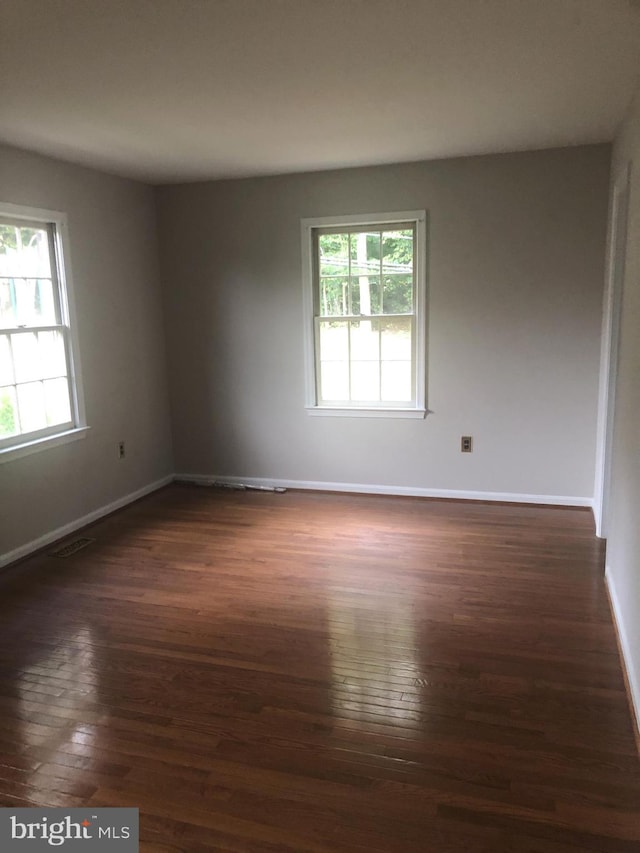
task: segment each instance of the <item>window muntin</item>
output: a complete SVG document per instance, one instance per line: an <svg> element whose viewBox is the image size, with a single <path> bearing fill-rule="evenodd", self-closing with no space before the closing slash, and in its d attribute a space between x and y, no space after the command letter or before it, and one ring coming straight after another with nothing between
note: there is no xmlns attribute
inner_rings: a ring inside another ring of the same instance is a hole
<svg viewBox="0 0 640 853"><path fill-rule="evenodd" d="M29 211L29 216L21 216L20 210L0 205L0 451L66 432L81 424L73 365L71 332L62 253L62 216L45 211Z"/></svg>
<svg viewBox="0 0 640 853"><path fill-rule="evenodd" d="M313 316L313 357L312 361L313 391L308 396L308 408L319 410L385 412L424 412L424 261L423 252L425 212L412 212L404 219L376 217L348 217L338 221L304 220L303 230L309 275L307 301Z"/></svg>

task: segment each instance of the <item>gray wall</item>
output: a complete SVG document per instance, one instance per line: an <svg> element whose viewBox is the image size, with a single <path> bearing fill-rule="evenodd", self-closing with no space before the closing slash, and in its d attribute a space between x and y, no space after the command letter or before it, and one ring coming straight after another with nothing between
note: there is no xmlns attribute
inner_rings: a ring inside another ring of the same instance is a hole
<svg viewBox="0 0 640 853"><path fill-rule="evenodd" d="M5 202L65 211L67 216L87 419L91 429L85 439L0 464L0 556L143 487L173 472L161 306L159 297L157 245L153 191L146 186L7 147L0 147L0 199ZM127 457L119 462L116 451L118 441L126 440Z"/></svg>
<svg viewBox="0 0 640 853"><path fill-rule="evenodd" d="M617 612L620 633L640 727L640 221L640 89L614 146L612 177L614 182L631 161L632 169L626 263L624 280L617 387L615 393L612 474L607 551L607 574Z"/></svg>
<svg viewBox="0 0 640 853"><path fill-rule="evenodd" d="M606 145L257 179L225 181L163 187L157 190L176 471L184 473L591 498L593 487L600 334L610 147ZM310 417L304 410L300 219L304 217L427 208L430 220L428 372L428 406L433 412L424 420ZM459 454L460 434L474 435L474 453Z"/></svg>

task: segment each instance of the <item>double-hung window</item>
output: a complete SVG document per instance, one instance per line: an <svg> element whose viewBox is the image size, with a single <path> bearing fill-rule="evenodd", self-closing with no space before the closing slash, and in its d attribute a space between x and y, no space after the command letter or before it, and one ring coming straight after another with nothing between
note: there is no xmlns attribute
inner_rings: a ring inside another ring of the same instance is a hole
<svg viewBox="0 0 640 853"><path fill-rule="evenodd" d="M307 408L311 413L373 416L423 417L425 413L426 239L426 215L423 210L402 213L309 219L302 221L307 387Z"/></svg>
<svg viewBox="0 0 640 853"><path fill-rule="evenodd" d="M48 446L52 443L79 437L85 427L74 333L69 274L65 256L65 219L63 214L0 203L0 459L5 460L13 456Z"/></svg>

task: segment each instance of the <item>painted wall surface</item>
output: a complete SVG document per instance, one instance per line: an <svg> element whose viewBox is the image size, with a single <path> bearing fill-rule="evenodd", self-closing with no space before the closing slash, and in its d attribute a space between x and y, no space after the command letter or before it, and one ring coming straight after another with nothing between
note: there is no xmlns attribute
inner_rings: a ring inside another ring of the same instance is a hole
<svg viewBox="0 0 640 853"><path fill-rule="evenodd" d="M623 288L617 386L615 392L612 474L607 545L607 574L617 612L622 644L640 726L640 217L640 89L614 146L612 177L614 181L631 164L631 179L627 247Z"/></svg>
<svg viewBox="0 0 640 853"><path fill-rule="evenodd" d="M176 469L183 473L591 498L593 491L595 438L610 146L604 145L254 179L160 187L157 192ZM303 346L300 219L308 217L427 208L429 220L428 418L420 420L311 417L304 409ZM474 453L460 454L460 435L473 435Z"/></svg>
<svg viewBox="0 0 640 853"><path fill-rule="evenodd" d="M166 378L166 367L158 277L158 262L153 191L143 185L7 147L0 147L0 198L4 202L63 211L68 215L68 229L87 420L91 429L85 439L0 464L0 556L173 472ZM126 441L126 459L117 460L117 442Z"/></svg>

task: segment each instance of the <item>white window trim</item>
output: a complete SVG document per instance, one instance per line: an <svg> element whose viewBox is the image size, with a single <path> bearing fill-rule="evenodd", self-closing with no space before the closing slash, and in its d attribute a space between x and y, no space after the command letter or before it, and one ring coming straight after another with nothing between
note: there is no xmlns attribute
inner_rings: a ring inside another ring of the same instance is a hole
<svg viewBox="0 0 640 853"><path fill-rule="evenodd" d="M423 418L427 415L426 400L426 266L427 248L426 225L427 215L425 210L407 211L310 218L301 220L303 302L303 319L305 362L305 407L309 415L355 417ZM415 387L416 405L408 408L393 406L359 407L332 406L318 403L316 384L316 364L314 314L314 263L313 234L316 229L336 227L392 224L398 222L413 222L416 227L416 289L415 293L416 343Z"/></svg>
<svg viewBox="0 0 640 853"><path fill-rule="evenodd" d="M4 449L0 452L0 465L4 464L19 458L49 449L53 447L73 442L85 438L91 427L85 426L72 429L42 438L32 440L19 445L15 445Z"/></svg>
<svg viewBox="0 0 640 853"><path fill-rule="evenodd" d="M66 214L60 211L24 206L0 201L0 216L54 225L60 307L61 316L67 327L70 391L73 418L71 424L61 424L56 432L55 427L33 433L15 436L16 443L0 448L0 464L85 437L89 428L86 419L84 396L79 357L79 348L71 266L71 257Z"/></svg>

